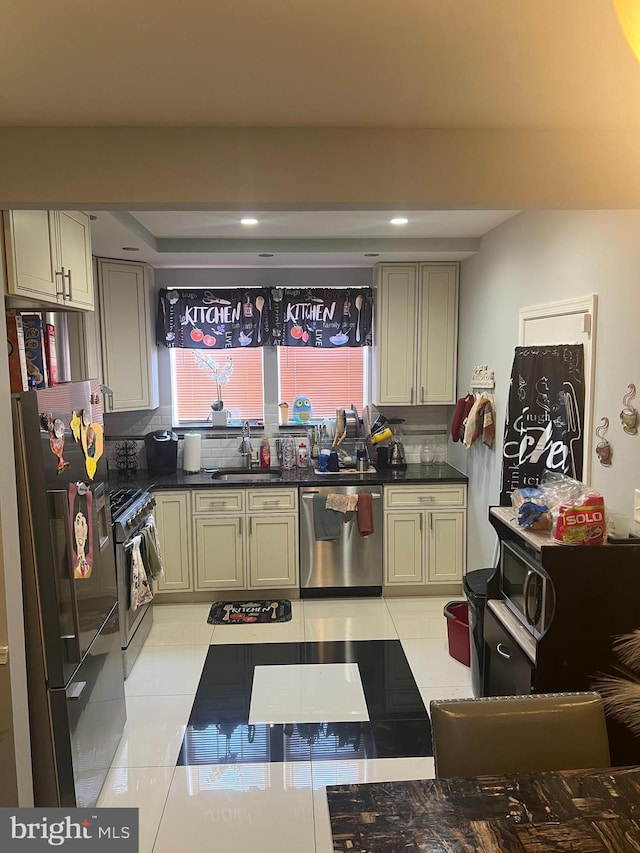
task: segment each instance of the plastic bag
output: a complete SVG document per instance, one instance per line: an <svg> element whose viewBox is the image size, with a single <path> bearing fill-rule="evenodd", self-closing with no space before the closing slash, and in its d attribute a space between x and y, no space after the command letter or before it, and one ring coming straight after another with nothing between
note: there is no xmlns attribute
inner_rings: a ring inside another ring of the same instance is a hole
<svg viewBox="0 0 640 853"><path fill-rule="evenodd" d="M605 543L606 530L604 497L580 482L564 475L545 471L540 485L540 489L551 512L553 520L551 534L553 541L563 544L574 545L596 545Z"/></svg>
<svg viewBox="0 0 640 853"><path fill-rule="evenodd" d="M551 525L551 516L542 491L538 488L521 488L513 491L511 495L512 508L517 512L517 520L520 527L533 530L548 530Z"/></svg>

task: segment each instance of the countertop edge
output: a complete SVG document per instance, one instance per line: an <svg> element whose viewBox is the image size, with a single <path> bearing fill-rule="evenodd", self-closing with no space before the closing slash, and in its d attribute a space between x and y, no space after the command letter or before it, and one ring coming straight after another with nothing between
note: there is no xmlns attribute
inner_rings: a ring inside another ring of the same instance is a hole
<svg viewBox="0 0 640 853"><path fill-rule="evenodd" d="M183 490L209 488L223 489L252 488L273 488L330 485L336 487L358 485L427 485L468 484L468 476L449 465L426 465L415 464L402 471L379 471L374 474L355 474L317 475L310 469L295 469L284 471L282 479L265 482L258 478L241 482L227 482L213 479L210 472L201 471L191 475L179 470L170 475L155 476L144 470L138 471L134 474L123 474L117 471L109 471L109 486L139 488L149 490Z"/></svg>

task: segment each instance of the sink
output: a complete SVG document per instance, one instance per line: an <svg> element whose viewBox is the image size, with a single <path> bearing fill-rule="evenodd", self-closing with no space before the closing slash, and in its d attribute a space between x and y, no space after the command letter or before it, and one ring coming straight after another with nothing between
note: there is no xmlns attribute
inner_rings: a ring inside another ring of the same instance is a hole
<svg viewBox="0 0 640 853"><path fill-rule="evenodd" d="M239 468L223 468L216 471L212 474L212 479L228 482L234 482L277 481L282 479L282 470L277 468L261 469L257 468L253 469Z"/></svg>

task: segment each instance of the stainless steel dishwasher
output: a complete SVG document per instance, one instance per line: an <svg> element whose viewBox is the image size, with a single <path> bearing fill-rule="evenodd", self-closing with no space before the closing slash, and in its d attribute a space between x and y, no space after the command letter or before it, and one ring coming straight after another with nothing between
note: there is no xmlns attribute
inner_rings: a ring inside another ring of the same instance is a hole
<svg viewBox="0 0 640 853"><path fill-rule="evenodd" d="M306 598L328 595L381 595L383 572L383 513L382 486L337 486L306 487L300 490L300 575L301 597ZM330 541L316 539L314 520L314 509L319 513L328 494L350 495L370 493L372 497L373 533L367 536L360 535L356 512L339 513L340 520L338 537Z"/></svg>

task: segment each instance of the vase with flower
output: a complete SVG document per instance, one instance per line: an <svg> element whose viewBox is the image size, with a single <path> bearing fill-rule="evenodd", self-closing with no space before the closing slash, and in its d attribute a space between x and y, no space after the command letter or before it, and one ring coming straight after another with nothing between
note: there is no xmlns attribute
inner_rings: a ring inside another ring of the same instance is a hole
<svg viewBox="0 0 640 853"><path fill-rule="evenodd" d="M225 364L221 365L209 356L196 352L196 357L200 362L199 368L209 371L215 383L216 391L216 399L211 405L211 410L206 420L211 422L213 426L221 425L226 427L228 416L228 412L224 407L221 390L229 381L233 372L233 363L231 357L228 358Z"/></svg>

